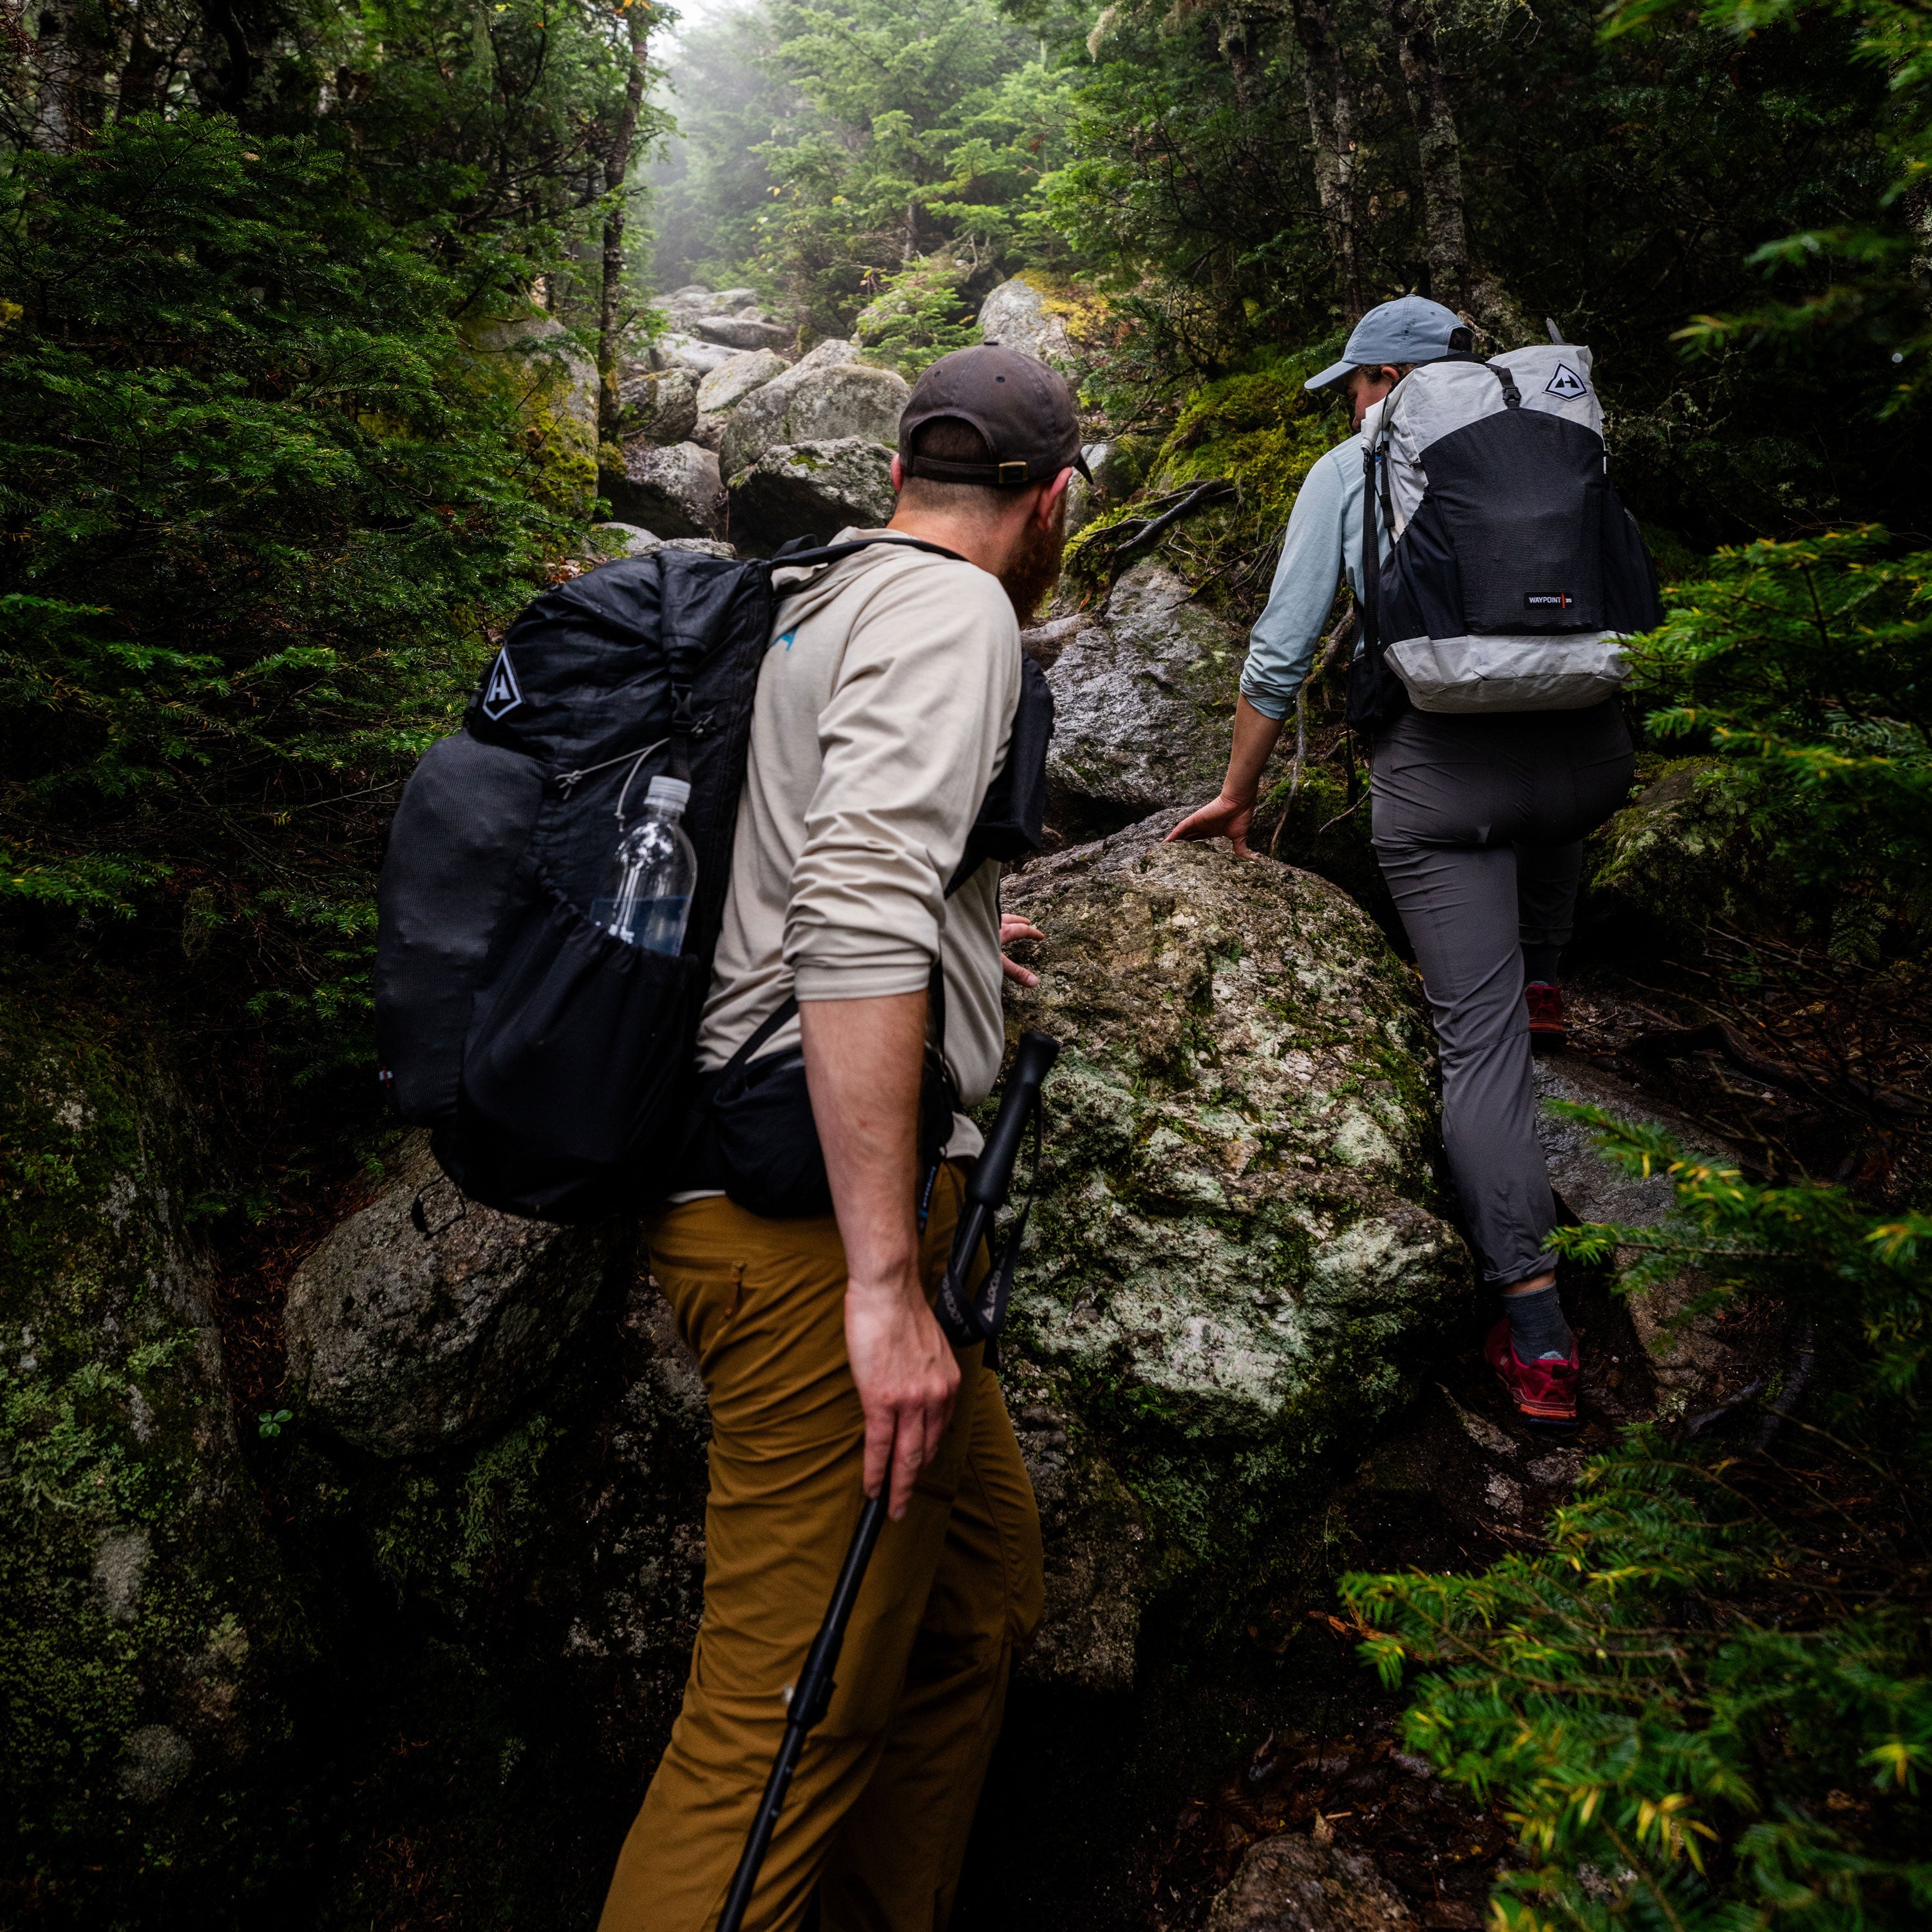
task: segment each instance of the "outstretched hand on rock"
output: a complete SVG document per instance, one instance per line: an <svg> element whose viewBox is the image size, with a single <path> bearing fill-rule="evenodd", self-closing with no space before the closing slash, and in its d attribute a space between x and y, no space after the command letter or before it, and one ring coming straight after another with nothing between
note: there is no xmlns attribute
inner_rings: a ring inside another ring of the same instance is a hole
<svg viewBox="0 0 1932 1932"><path fill-rule="evenodd" d="M1166 842L1204 840L1226 836L1229 839L1237 856L1245 858L1256 856L1246 843L1256 808L1255 798L1231 798L1224 793L1180 822L1167 836Z"/></svg>
<svg viewBox="0 0 1932 1932"><path fill-rule="evenodd" d="M998 939L1002 951L1001 964L1005 976L1028 988L1039 983L1037 974L1006 956L1004 949L1018 940L1044 939L1046 935L1039 928L1019 916L1002 914Z"/></svg>

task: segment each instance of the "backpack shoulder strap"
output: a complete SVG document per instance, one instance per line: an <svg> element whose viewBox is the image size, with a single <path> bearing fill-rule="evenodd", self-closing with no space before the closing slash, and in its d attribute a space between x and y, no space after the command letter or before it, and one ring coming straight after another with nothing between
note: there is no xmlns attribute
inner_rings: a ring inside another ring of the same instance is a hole
<svg viewBox="0 0 1932 1932"><path fill-rule="evenodd" d="M866 548L882 544L922 550L954 561L969 562L958 553L939 544L908 536L880 536L859 538L842 544L820 546L806 543L806 548L794 549L788 545L764 562L768 568L815 568L834 562Z"/></svg>

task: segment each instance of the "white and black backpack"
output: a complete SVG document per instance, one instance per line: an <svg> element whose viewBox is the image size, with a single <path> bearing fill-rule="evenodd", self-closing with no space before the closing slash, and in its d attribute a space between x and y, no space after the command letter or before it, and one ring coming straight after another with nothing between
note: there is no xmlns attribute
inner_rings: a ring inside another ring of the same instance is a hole
<svg viewBox="0 0 1932 1932"><path fill-rule="evenodd" d="M1374 730L1407 706L1442 714L1582 709L1615 694L1628 676L1622 641L1662 621L1655 572L1636 526L1607 479L1600 404L1591 380L1592 352L1582 346L1555 343L1519 349L1488 360L1465 352L1419 365L1396 383L1364 429L1364 646L1351 675L1350 722Z"/></svg>

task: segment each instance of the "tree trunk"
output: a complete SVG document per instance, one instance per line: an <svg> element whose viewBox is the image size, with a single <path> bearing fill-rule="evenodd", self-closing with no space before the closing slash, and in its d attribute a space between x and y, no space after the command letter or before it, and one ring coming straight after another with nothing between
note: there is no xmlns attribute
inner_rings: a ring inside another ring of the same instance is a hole
<svg viewBox="0 0 1932 1932"><path fill-rule="evenodd" d="M621 194L632 160L646 77L646 53L651 11L650 0L623 0L630 53L624 105L605 158L604 175L608 205L604 221L598 360L600 381L600 434L604 440L615 441L619 432L621 411L619 348L625 214Z"/></svg>
<svg viewBox="0 0 1932 1932"><path fill-rule="evenodd" d="M1352 326L1367 305L1361 255L1357 142L1353 89L1336 24L1334 0L1295 0L1293 22L1303 60L1305 94L1312 147L1312 164L1319 205L1336 255L1346 318Z"/></svg>
<svg viewBox="0 0 1932 1932"><path fill-rule="evenodd" d="M1519 346L1533 333L1519 307L1496 280L1472 262L1468 238L1457 128L1436 40L1432 0L1384 0L1417 139L1430 292L1490 337L1492 350Z"/></svg>
<svg viewBox="0 0 1932 1932"><path fill-rule="evenodd" d="M117 90L116 120L126 119L152 107L155 104L156 85L164 64L163 54L146 37L147 11L145 6L136 8L129 31L129 42L126 57L122 66Z"/></svg>

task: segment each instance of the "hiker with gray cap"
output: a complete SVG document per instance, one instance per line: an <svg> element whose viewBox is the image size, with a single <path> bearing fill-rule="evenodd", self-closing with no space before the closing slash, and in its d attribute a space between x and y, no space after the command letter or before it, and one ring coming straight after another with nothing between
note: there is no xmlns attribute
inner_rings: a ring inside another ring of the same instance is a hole
<svg viewBox="0 0 1932 1932"><path fill-rule="evenodd" d="M920 377L901 421L892 520L837 561L776 572L779 600L758 678L726 905L698 1042L709 1114L644 1234L650 1265L704 1380L712 1421L703 1616L680 1714L615 1870L600 1932L700 1932L718 1923L806 1661L866 1497L886 1495L889 1513L853 1606L830 1707L803 1753L758 1870L746 1925L790 1932L814 1909L824 1932L928 1932L946 1922L1012 1672L1042 1612L1038 1514L1000 1387L978 1346L955 1346L933 1312L982 1136L967 1111L987 1097L1004 1053L998 849L985 838L997 783L1026 742L1044 764L1018 634L1058 576L1079 425L1064 379L1017 352L986 345L942 358ZM815 1137L822 1163L812 1200L799 1198L799 1152ZM749 1100L737 1132L720 1132L723 1078ZM784 1111L801 1055L809 1106Z"/></svg>
<svg viewBox="0 0 1932 1932"><path fill-rule="evenodd" d="M1228 837L1244 856L1266 764L1309 670L1342 577L1361 614L1349 675L1348 720L1369 742L1372 843L1418 962L1442 1046L1444 1144L1484 1277L1504 1298L1485 1354L1522 1418L1539 1426L1574 1426L1580 1358L1562 1310L1547 1238L1557 1216L1538 1132L1532 1048L1563 1044L1558 958L1572 932L1585 837L1626 800L1634 758L1619 699L1622 639L1660 620L1654 578L1635 526L1608 484L1588 350L1554 340L1485 360L1472 352L1472 331L1443 304L1412 295L1370 310L1349 336L1342 357L1305 386L1342 395L1359 434L1313 464L1294 506L1267 606L1251 632L1228 770L1219 796L1174 828L1174 839Z"/></svg>

